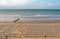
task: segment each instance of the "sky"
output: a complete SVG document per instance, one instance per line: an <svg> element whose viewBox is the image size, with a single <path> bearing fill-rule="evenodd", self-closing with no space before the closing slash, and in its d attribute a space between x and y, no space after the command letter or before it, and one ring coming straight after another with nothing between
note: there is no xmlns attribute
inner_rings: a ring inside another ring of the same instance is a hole
<svg viewBox="0 0 60 39"><path fill-rule="evenodd" d="M0 0L0 9L60 9L60 0Z"/></svg>

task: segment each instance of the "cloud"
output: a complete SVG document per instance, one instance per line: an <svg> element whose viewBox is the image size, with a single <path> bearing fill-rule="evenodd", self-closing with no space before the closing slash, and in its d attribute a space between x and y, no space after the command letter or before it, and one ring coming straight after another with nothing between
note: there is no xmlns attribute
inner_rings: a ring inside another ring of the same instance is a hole
<svg viewBox="0 0 60 39"><path fill-rule="evenodd" d="M22 6L26 4L29 4L31 2L35 2L39 0L0 0L0 6Z"/></svg>
<svg viewBox="0 0 60 39"><path fill-rule="evenodd" d="M28 8L43 8L50 7L48 8L53 7L59 6L60 8L60 3L59 5L60 2L55 0L0 0L0 8L9 8L7 9L12 8L25 8L23 9Z"/></svg>
<svg viewBox="0 0 60 39"><path fill-rule="evenodd" d="M51 3L46 4L49 6L53 6L53 4Z"/></svg>
<svg viewBox="0 0 60 39"><path fill-rule="evenodd" d="M0 6L21 6L26 4L30 1L28 0L0 0Z"/></svg>

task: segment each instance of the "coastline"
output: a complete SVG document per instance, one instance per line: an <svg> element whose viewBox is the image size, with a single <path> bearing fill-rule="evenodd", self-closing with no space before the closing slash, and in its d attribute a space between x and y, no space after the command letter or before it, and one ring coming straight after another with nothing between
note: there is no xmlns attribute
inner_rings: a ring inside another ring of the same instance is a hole
<svg viewBox="0 0 60 39"><path fill-rule="evenodd" d="M0 25L6 25L4 26L12 24L15 25L28 25L26 26L32 25L30 26L35 25L41 25L39 26L44 25L53 26L57 25L55 26L60 25L60 22L0 22Z"/></svg>
<svg viewBox="0 0 60 39"><path fill-rule="evenodd" d="M60 24L60 22L0 22L1 23L19 23L30 24L36 24L34 23L39 24L53 24L51 23L55 24L58 23L56 24Z"/></svg>

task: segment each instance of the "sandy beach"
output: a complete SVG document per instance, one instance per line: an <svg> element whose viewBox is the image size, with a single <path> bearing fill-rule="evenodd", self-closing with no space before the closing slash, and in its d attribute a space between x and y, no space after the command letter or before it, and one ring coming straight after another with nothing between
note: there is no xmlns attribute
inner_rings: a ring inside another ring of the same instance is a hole
<svg viewBox="0 0 60 39"><path fill-rule="evenodd" d="M56 22L54 23L54 22L0 22L0 39L1 37L4 37L5 33L7 37L7 39L60 39L60 28L59 28L60 27L60 22ZM46 36L45 36L46 35ZM45 38L46 37L46 38Z"/></svg>

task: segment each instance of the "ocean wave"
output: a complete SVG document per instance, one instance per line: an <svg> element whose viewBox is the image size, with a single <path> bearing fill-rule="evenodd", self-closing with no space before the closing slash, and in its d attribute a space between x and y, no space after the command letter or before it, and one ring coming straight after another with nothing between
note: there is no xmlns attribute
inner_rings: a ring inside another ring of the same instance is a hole
<svg viewBox="0 0 60 39"><path fill-rule="evenodd" d="M38 15L0 15L0 22L9 22L7 21L12 22L17 19L21 19L19 21L23 22L24 21L58 21L59 20L60 22L60 15L42 15L36 14Z"/></svg>

